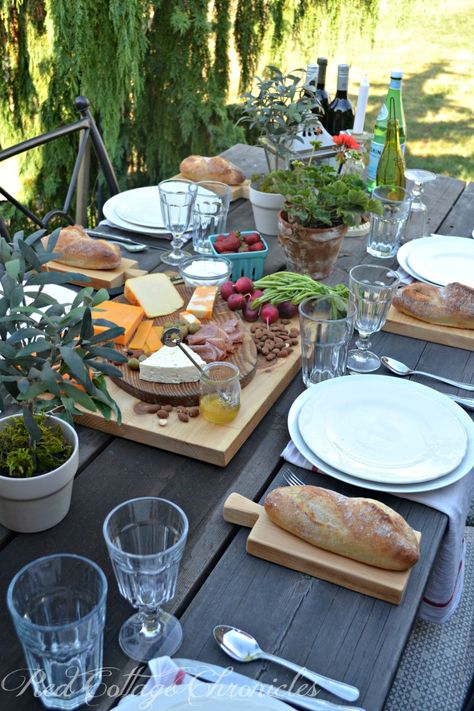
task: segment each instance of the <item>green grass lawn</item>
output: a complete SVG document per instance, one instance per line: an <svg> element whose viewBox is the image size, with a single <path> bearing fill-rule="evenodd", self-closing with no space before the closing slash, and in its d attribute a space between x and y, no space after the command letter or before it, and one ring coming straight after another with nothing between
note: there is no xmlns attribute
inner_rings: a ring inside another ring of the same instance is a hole
<svg viewBox="0 0 474 711"><path fill-rule="evenodd" d="M391 1L380 19L373 48L367 45L356 50L352 58L352 72L354 77L367 71L371 85L370 109L366 119L366 129L371 131L380 104L386 94L387 76L392 68L400 67L405 71L403 95L408 138L406 161L408 167L420 167L467 180L474 180L474 87L472 38L474 31L474 0L450 0L446 2L417 2L401 29L392 28L392 13L397 5ZM357 95L357 84L350 86Z"/></svg>
<svg viewBox="0 0 474 711"><path fill-rule="evenodd" d="M329 57L327 87L332 96L335 92L337 64L345 61L351 65L349 92L355 104L361 78L367 73L371 87L365 129L372 132L376 116L386 94L391 69L404 69L403 96L407 128L406 167L419 167L466 180L474 180L474 84L472 39L474 35L474 0L381 0L379 18L373 44L368 33L364 36L358 33L348 41L341 40L335 48L325 32L314 38L314 48L311 53L298 51L298 40L294 44L294 50L285 56L282 68L290 70L316 60L317 56ZM350 18L341 16L341 23L350 24ZM261 68L268 62L268 57L262 59Z"/></svg>

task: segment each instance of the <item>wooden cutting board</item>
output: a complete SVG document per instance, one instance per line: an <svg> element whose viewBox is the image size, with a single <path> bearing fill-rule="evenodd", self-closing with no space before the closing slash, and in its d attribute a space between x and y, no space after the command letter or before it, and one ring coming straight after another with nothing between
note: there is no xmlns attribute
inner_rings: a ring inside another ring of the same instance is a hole
<svg viewBox="0 0 474 711"><path fill-rule="evenodd" d="M235 420L225 425L216 425L207 421L201 416L191 419L186 423L180 422L175 411L171 414L165 427L160 426L156 414L137 414L134 408L139 401L108 378L108 390L119 406L122 414L122 423L119 427L115 420L106 421L99 412L88 412L75 417L76 422L114 435L220 466L226 466L238 451L271 407L277 400L301 369L301 350L298 344L286 358L279 358L269 363L259 354L257 360L257 367L254 379L241 391L241 407ZM294 317L288 327L298 328L298 318Z"/></svg>
<svg viewBox="0 0 474 711"><path fill-rule="evenodd" d="M391 305L383 330L388 332L459 348L474 351L474 329L468 329L454 328L428 323L407 315L399 311Z"/></svg>
<svg viewBox="0 0 474 711"><path fill-rule="evenodd" d="M138 264L136 260L122 258L118 268L110 270L99 270L74 267L54 261L47 262L43 267L43 271L53 271L68 274L79 273L88 277L88 281L84 282L71 279L70 283L82 286L91 286L97 289L101 288L112 289L123 286L127 278L146 274L147 272L138 268Z"/></svg>
<svg viewBox="0 0 474 711"><path fill-rule="evenodd" d="M231 202L241 198L248 199L249 194L249 190L250 180L246 179L241 184L229 186L231 189ZM181 173L180 173L172 177L178 179L185 179Z"/></svg>
<svg viewBox="0 0 474 711"><path fill-rule="evenodd" d="M264 507L236 493L232 493L224 504L224 519L228 522L251 528L246 547L248 553L255 556L364 594L395 604L401 603L410 575L410 570L402 572L381 569L323 550L312 545L275 525L266 514ZM419 541L422 534L416 533Z"/></svg>

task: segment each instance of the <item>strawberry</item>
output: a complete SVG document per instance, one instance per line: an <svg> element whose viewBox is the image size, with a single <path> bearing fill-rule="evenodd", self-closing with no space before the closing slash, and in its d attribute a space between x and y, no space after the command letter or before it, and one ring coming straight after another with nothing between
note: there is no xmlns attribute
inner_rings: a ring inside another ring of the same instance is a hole
<svg viewBox="0 0 474 711"><path fill-rule="evenodd" d="M244 242L249 245L252 245L257 243L260 242L260 236L257 232L253 232L243 237Z"/></svg>
<svg viewBox="0 0 474 711"><path fill-rule="evenodd" d="M259 242L251 244L249 247L249 251L260 251L265 249L265 247L262 242L259 241Z"/></svg>
<svg viewBox="0 0 474 711"><path fill-rule="evenodd" d="M250 251L251 247L250 248L248 244L242 243L240 247L239 247L237 251L240 252L246 252Z"/></svg>

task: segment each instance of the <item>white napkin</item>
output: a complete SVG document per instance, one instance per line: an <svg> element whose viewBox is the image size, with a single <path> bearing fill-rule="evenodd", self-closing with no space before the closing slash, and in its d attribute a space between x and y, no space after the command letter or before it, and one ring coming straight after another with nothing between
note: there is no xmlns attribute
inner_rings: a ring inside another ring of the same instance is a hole
<svg viewBox="0 0 474 711"><path fill-rule="evenodd" d="M432 569L418 613L419 618L429 622L445 623L455 611L462 594L464 577L465 555L464 527L474 489L474 469L471 472L456 482L437 490L413 494L398 494L396 495L428 506L446 514L449 519L447 528ZM307 461L291 440L282 453L282 457L287 461L303 468L315 471L319 471Z"/></svg>
<svg viewBox="0 0 474 711"><path fill-rule="evenodd" d="M189 684L194 678L189 676L172 661L170 657L165 656L151 660L148 664L151 674L150 678L146 685L135 694L131 694L122 698L118 707L121 711L138 711L159 709L161 705L160 696L170 696L178 691L183 684Z"/></svg>

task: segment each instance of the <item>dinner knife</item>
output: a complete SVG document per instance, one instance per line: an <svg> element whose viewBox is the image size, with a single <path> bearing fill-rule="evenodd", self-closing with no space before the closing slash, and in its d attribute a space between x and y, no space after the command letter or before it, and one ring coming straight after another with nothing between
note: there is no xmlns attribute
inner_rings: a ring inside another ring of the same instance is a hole
<svg viewBox="0 0 474 711"><path fill-rule="evenodd" d="M202 680L214 683L234 685L243 687L252 688L303 709L310 711L365 711L361 707L357 707L337 704L315 697L306 696L271 685L266 684L231 670L231 667L223 667L209 663L182 658L172 660L186 672Z"/></svg>
<svg viewBox="0 0 474 711"><path fill-rule="evenodd" d="M86 231L91 237L95 237L107 239L126 244L137 245L141 245L142 243L136 241L126 237L119 235L115 235L107 232L103 232L95 229L87 230ZM145 246L153 249L164 250L166 247L159 245L154 245L146 244Z"/></svg>

